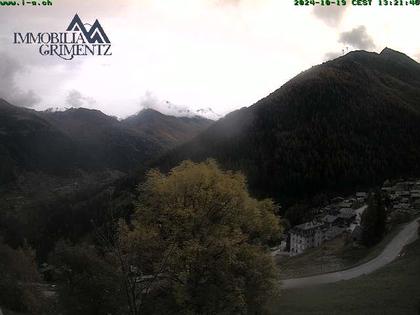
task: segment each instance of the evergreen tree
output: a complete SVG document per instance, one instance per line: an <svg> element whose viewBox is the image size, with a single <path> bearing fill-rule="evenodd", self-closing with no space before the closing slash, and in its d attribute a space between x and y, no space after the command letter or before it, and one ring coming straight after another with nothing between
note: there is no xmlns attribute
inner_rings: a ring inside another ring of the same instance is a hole
<svg viewBox="0 0 420 315"><path fill-rule="evenodd" d="M369 196L368 203L368 207L364 213L362 217L362 242L367 246L371 246L377 244L383 237L385 233L386 229L386 209L382 194L379 190Z"/></svg>

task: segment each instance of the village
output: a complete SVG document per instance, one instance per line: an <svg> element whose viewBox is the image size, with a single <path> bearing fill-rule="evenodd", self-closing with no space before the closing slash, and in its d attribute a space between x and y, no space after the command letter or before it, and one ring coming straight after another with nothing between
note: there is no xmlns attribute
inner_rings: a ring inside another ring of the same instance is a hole
<svg viewBox="0 0 420 315"><path fill-rule="evenodd" d="M361 225L363 212L368 208L367 204L369 193L365 192L357 192L356 194L345 198L339 197L332 199L330 204L314 211L316 213L312 221L308 222L292 227L286 234L279 250L293 256L304 253L307 249L321 246L325 242L332 240L346 233L347 237L351 238L353 242L360 242L362 235L362 229ZM407 221L413 216L420 213L420 180L401 181L393 182L387 180L381 189L388 201L387 210L387 222L402 222Z"/></svg>

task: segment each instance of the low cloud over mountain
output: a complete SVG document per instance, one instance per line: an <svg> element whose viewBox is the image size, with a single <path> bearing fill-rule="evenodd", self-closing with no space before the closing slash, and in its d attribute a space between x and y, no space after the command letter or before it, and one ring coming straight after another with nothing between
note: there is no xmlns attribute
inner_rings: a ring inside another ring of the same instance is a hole
<svg viewBox="0 0 420 315"><path fill-rule="evenodd" d="M96 101L92 98L84 95L80 92L76 90L71 90L68 94L66 98L66 105L72 107L76 108L85 107L92 107L96 105Z"/></svg>
<svg viewBox="0 0 420 315"><path fill-rule="evenodd" d="M340 34L339 42L343 44L352 46L353 48L365 50L374 49L376 45L371 37L367 32L366 26L362 25L361 26L354 28L348 32L344 32Z"/></svg>
<svg viewBox="0 0 420 315"><path fill-rule="evenodd" d="M4 98L11 102L18 104L24 107L32 107L40 101L40 97L32 90L26 90L25 87L21 87L16 83L18 75L25 73L28 69L16 59L4 52L0 52L0 98Z"/></svg>
<svg viewBox="0 0 420 315"><path fill-rule="evenodd" d="M195 110L191 109L187 106L177 105L170 102L161 100L151 92L149 91L141 98L140 105L141 109L152 109L160 112L167 115L178 117L190 117L199 116L213 120L217 120L223 116L213 111L213 109L209 107Z"/></svg>

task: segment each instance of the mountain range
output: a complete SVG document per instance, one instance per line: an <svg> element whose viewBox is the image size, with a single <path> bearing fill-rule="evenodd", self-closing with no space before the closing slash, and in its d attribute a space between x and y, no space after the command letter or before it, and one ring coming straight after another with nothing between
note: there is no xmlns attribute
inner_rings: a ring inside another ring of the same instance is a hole
<svg viewBox="0 0 420 315"><path fill-rule="evenodd" d="M356 51L303 72L254 105L233 112L215 122L195 115L176 117L162 114L152 109L147 109L122 121L97 111L80 108L57 112L37 112L0 101L0 182L12 181L20 172L39 171L55 175L67 175L80 169L86 171L116 170L126 173L138 168L159 167L166 171L186 158L198 161L213 157L226 169L240 170L247 176L250 189L256 196L271 197L282 203L294 202L303 198L311 198L323 193L340 193L376 184L388 178L420 174L420 64L402 53L386 48L380 54L363 51Z"/></svg>
<svg viewBox="0 0 420 315"><path fill-rule="evenodd" d="M178 105L168 101L162 101L155 98L151 95L146 95L146 100L143 104L145 109L153 109L162 113L166 115L178 117L188 117L192 118L197 116L202 117L213 120L217 120L224 116L216 112L210 107L202 108L198 109L194 109L184 106Z"/></svg>
<svg viewBox="0 0 420 315"><path fill-rule="evenodd" d="M36 250L39 256L45 259L58 239L81 240L92 230L92 222L100 225L110 208L118 217L128 218L132 213L137 194L136 189L146 170L155 167L166 171L186 159L198 161L213 158L225 169L242 171L246 176L252 196L272 198L289 211L292 204L313 202L362 188L367 189L387 179L420 175L420 65L406 55L387 48L379 54L356 51L303 72L269 95L252 106L235 111L215 122L195 115L188 117L173 117L149 108L121 121L96 110L75 108L60 112L40 112L12 105L0 99L0 235L7 243L17 247L27 240Z"/></svg>
<svg viewBox="0 0 420 315"><path fill-rule="evenodd" d="M96 171L108 169L127 172L143 165L165 151L179 144L189 140L212 124L211 120L199 117L188 118L167 116L150 109L144 110L137 114L121 121L113 117L108 116L99 111L81 108L74 108L61 112L40 112L12 105L0 99L0 183L11 181L21 172L34 171L39 171L54 175L68 175L79 169L87 171Z"/></svg>

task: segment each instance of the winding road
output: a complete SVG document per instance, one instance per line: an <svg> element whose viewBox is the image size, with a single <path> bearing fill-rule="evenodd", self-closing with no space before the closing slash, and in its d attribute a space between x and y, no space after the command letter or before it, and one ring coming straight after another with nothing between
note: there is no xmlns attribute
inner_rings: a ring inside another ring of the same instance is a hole
<svg viewBox="0 0 420 315"><path fill-rule="evenodd" d="M337 282L343 280L347 280L371 273L388 264L397 258L404 247L414 241L418 238L418 223L419 217L408 224L393 238L380 255L364 264L346 270L307 277L282 280L281 285L282 289L292 289Z"/></svg>

